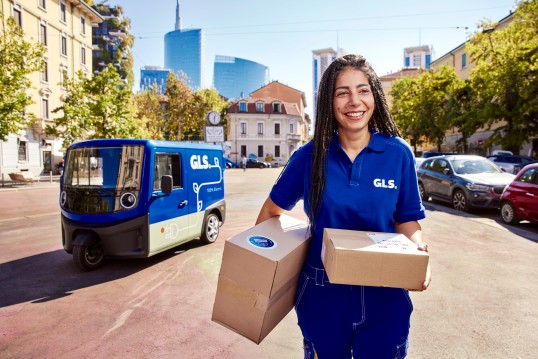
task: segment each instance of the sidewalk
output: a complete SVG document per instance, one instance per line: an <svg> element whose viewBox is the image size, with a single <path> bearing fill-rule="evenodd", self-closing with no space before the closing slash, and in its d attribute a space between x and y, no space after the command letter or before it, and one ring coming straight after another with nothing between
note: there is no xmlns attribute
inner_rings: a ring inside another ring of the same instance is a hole
<svg viewBox="0 0 538 359"><path fill-rule="evenodd" d="M33 182L29 183L14 183L9 176L4 176L3 182L0 176L0 192L5 191L14 191L31 189L52 187L59 186L60 175L42 175L35 178Z"/></svg>

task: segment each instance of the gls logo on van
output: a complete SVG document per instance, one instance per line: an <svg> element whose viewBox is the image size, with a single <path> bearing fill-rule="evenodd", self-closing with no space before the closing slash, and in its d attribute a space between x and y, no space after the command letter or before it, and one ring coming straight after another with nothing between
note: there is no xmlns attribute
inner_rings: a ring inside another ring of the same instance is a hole
<svg viewBox="0 0 538 359"><path fill-rule="evenodd" d="M199 156L201 155L192 155L190 159L190 164L192 169L206 169L210 168L207 155Z"/></svg>
<svg viewBox="0 0 538 359"><path fill-rule="evenodd" d="M386 181L385 179L374 179L373 183L375 187L382 188L397 189L397 187L394 183L394 180L390 180Z"/></svg>

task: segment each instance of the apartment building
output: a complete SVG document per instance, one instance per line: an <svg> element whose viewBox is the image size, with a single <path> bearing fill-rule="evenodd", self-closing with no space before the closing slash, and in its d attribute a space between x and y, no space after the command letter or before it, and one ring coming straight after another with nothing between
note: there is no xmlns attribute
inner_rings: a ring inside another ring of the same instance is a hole
<svg viewBox="0 0 538 359"><path fill-rule="evenodd" d="M230 159L237 161L243 156L254 156L261 160L269 161L274 164L281 165L285 164L296 149L308 141L310 120L305 112L306 102L304 93L277 81L273 81L251 93L251 99L242 98L233 102L227 112L228 130L227 138L231 145Z"/></svg>
<svg viewBox="0 0 538 359"><path fill-rule="evenodd" d="M73 78L79 70L91 77L92 71L92 24L102 22L103 18L85 2L77 0L1 0L0 10L5 18L12 17L25 33L25 39L30 42L42 42L46 48L46 67L43 72L31 74L32 86L31 93L34 103L27 108L27 112L35 114L38 120L27 130L9 135L6 141L0 141L0 174L6 178L8 173L15 172L28 171L36 176L50 173L63 158L63 149L62 141L45 135L45 128L52 120L52 110L60 106L65 90L62 86L63 79L67 77Z"/></svg>

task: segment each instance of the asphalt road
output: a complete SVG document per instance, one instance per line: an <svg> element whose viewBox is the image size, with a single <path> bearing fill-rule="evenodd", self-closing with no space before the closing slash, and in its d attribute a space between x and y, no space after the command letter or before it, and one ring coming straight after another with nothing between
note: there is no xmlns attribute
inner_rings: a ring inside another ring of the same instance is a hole
<svg viewBox="0 0 538 359"><path fill-rule="evenodd" d="M301 339L294 312L290 313L259 346L210 320L224 240L253 225L259 209L281 169L225 170L225 183L228 214L218 242L205 246L195 241L148 259L138 260L117 260L94 272L81 273L61 246L57 183L35 185L27 189L0 191L0 358L302 358ZM411 293L415 308L411 325L409 358L536 358L538 323L538 233L537 226L526 224L516 227L504 226L493 213L461 214L441 204L427 203L427 219L421 222L430 247L433 281L428 291ZM292 212L293 216L305 219L300 206Z"/></svg>

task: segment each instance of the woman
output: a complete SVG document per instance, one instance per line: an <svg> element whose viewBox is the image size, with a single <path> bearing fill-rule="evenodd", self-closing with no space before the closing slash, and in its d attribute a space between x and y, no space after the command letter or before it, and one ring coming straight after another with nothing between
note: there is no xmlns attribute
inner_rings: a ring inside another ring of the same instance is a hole
<svg viewBox="0 0 538 359"><path fill-rule="evenodd" d="M257 223L292 209L299 199L304 199L304 209L308 217L312 239L307 259L297 286L295 309L304 340L305 358L335 359L342 358L402 358L406 356L412 304L407 289L332 284L328 282L321 259L321 246L324 228L402 233L416 243L419 249L427 250L418 221L425 216L418 189L413 154L410 148L399 136L398 129L389 112L379 79L363 56L347 55L335 60L328 68L321 79L318 96L314 139L295 152L272 189L258 216ZM422 287L428 288L430 280L430 267ZM379 186L381 180L394 186Z"/></svg>

